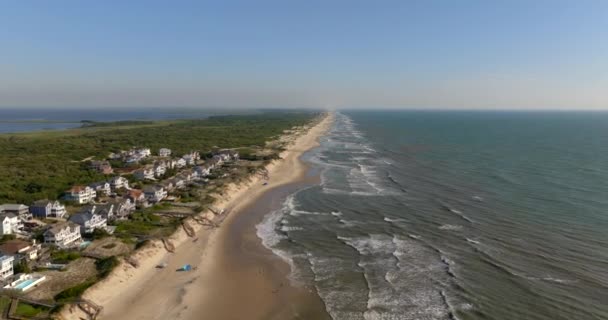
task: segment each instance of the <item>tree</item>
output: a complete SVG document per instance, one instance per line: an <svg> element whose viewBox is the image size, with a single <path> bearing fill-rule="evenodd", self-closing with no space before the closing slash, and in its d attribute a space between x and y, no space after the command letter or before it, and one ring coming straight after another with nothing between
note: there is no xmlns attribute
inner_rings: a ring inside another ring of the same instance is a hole
<svg viewBox="0 0 608 320"><path fill-rule="evenodd" d="M14 272L15 274L22 273L31 273L31 269L28 263L25 259L22 259L19 263L14 266Z"/></svg>

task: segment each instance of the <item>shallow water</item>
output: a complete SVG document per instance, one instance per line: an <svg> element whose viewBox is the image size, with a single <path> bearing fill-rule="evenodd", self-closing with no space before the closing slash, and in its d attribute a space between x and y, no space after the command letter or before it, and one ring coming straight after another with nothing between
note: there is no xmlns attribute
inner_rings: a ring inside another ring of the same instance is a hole
<svg viewBox="0 0 608 320"><path fill-rule="evenodd" d="M292 264L291 281L315 286L333 319L608 319L608 205L608 113L499 113L465 112L338 112L333 129L322 140L321 146L305 156L321 174L322 184L299 191L287 198L282 208L266 216L257 231L263 243Z"/></svg>

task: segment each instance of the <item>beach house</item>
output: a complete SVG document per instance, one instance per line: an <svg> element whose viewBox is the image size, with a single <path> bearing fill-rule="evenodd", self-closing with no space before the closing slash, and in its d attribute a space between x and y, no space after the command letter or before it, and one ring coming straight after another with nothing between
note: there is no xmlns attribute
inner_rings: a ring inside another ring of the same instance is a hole
<svg viewBox="0 0 608 320"><path fill-rule="evenodd" d="M23 229L23 223L21 219L16 215L12 213L0 213L0 234L5 235L13 234L19 232Z"/></svg>
<svg viewBox="0 0 608 320"><path fill-rule="evenodd" d="M119 176L115 176L109 181L111 189L114 190L120 189L123 188L128 189L129 187L129 183L127 179L123 177Z"/></svg>
<svg viewBox="0 0 608 320"><path fill-rule="evenodd" d="M165 148L160 148L159 151L159 156L162 157L169 157L171 154L171 149Z"/></svg>
<svg viewBox="0 0 608 320"><path fill-rule="evenodd" d="M155 174L155 172L153 168L147 167L145 168L139 169L134 172L134 177L139 180L154 180Z"/></svg>
<svg viewBox="0 0 608 320"><path fill-rule="evenodd" d="M112 174L113 170L109 162L104 160L105 161L99 161L93 160L95 161L91 161L89 167L94 170L95 170L100 173L105 174Z"/></svg>
<svg viewBox="0 0 608 320"><path fill-rule="evenodd" d="M89 186L97 192L97 194L102 194L106 196L110 195L112 192L111 186L109 182L101 181L103 182L98 182L90 184Z"/></svg>
<svg viewBox="0 0 608 320"><path fill-rule="evenodd" d="M135 205L140 204L146 201L145 195L144 194L142 190L136 189L132 189L127 192L126 198L130 199Z"/></svg>
<svg viewBox="0 0 608 320"><path fill-rule="evenodd" d="M92 233L95 229L99 228L105 230L107 225L107 219L100 214L96 212L96 208L94 207L86 211L78 213L70 217L69 221L74 223L80 226L80 232L84 234L85 233Z"/></svg>
<svg viewBox="0 0 608 320"><path fill-rule="evenodd" d="M4 205L0 205L0 213L11 213L24 219L30 219L31 217L28 206L21 204L2 204Z"/></svg>
<svg viewBox="0 0 608 320"><path fill-rule="evenodd" d="M113 219L126 219L136 208L135 202L130 200L129 198L119 198L108 201L108 205L113 205Z"/></svg>
<svg viewBox="0 0 608 320"><path fill-rule="evenodd" d="M14 274L13 266L14 262L14 257L9 255L3 255L5 256L0 256L0 277L4 280L10 277Z"/></svg>
<svg viewBox="0 0 608 320"><path fill-rule="evenodd" d="M93 201L97 195L95 190L88 186L75 186L65 192L65 199L67 200L74 201L80 204L88 203Z"/></svg>
<svg viewBox="0 0 608 320"><path fill-rule="evenodd" d="M141 149L136 149L136 154L138 154L143 158L150 156L152 155L150 148L139 148Z"/></svg>
<svg viewBox="0 0 608 320"><path fill-rule="evenodd" d="M46 199L44 200L39 200L33 203L29 208L30 212L34 217L38 218L43 219L51 217L57 218L61 218L66 215L66 210L65 206L58 201L51 201Z"/></svg>
<svg viewBox="0 0 608 320"><path fill-rule="evenodd" d="M163 161L159 161L154 164L154 176L159 177L165 174L167 170L167 167Z"/></svg>
<svg viewBox="0 0 608 320"><path fill-rule="evenodd" d="M205 164L200 166L195 167L195 172L199 172L198 173L200 177L205 177L209 175L211 170L210 166L209 164Z"/></svg>
<svg viewBox="0 0 608 320"><path fill-rule="evenodd" d="M186 166L187 165L187 161L184 158L180 158L176 160L174 164L174 168L182 168Z"/></svg>
<svg viewBox="0 0 608 320"><path fill-rule="evenodd" d="M0 253L3 255L12 255L16 257L16 259L20 259L24 258L29 261L38 259L38 253L41 248L40 244L36 244L36 240L32 240L32 243L23 240L15 239L3 242L0 246Z"/></svg>
<svg viewBox="0 0 608 320"><path fill-rule="evenodd" d="M80 243L82 239L80 229L81 229L80 225L70 222L61 222L53 225L43 233L45 243L53 244L59 247L64 248L71 247L76 245Z"/></svg>
<svg viewBox="0 0 608 320"><path fill-rule="evenodd" d="M144 190L144 194L146 198L149 202L155 203L161 201L167 197L167 192L163 187L159 185L154 185L156 186L147 186Z"/></svg>

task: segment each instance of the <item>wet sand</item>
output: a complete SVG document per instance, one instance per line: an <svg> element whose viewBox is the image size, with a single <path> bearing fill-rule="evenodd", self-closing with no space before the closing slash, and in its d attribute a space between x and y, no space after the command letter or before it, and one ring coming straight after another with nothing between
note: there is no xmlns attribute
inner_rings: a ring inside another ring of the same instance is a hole
<svg viewBox="0 0 608 320"><path fill-rule="evenodd" d="M330 319L321 300L311 288L292 286L287 278L290 271L289 265L262 245L256 234L255 225L259 223L267 213L280 208L286 197L297 190L317 181L309 178L293 184L279 187L266 193L234 219L219 240L217 248L224 251L208 270L202 281L211 289L198 305L194 299L189 300L189 311L184 313L184 319L201 319L201 317L212 319Z"/></svg>

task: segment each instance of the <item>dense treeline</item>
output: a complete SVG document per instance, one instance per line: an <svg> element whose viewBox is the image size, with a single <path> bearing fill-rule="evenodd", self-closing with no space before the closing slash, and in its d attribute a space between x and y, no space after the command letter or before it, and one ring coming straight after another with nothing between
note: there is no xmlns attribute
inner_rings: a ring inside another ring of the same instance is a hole
<svg viewBox="0 0 608 320"><path fill-rule="evenodd" d="M131 123L127 126L123 123L113 126L107 124L71 130L18 134L0 135L0 203L23 203L28 204L35 200L47 198L54 199L74 184L84 184L107 179L103 175L87 169L85 164L81 160L92 156L98 159L103 159L111 152L128 149L135 146L148 147L155 153L162 147L167 147L173 150L173 155L180 155L192 150L209 151L214 147L229 148L252 146L261 146L287 129L307 123L317 114L309 112L269 112L264 114L233 116L219 116L201 120L162 121L151 123L137 124Z"/></svg>

